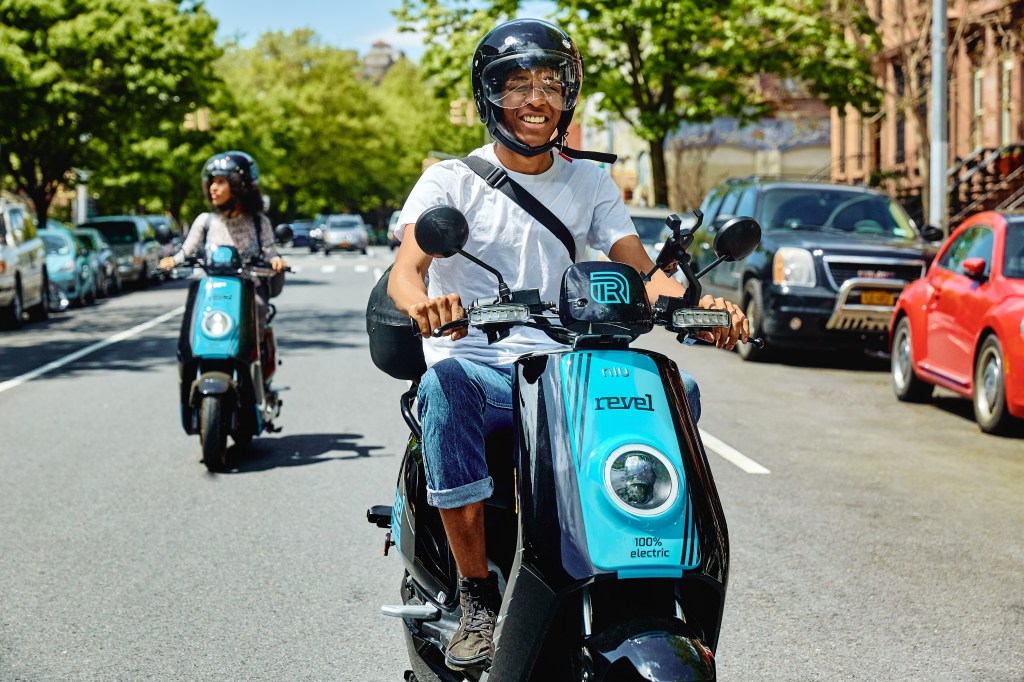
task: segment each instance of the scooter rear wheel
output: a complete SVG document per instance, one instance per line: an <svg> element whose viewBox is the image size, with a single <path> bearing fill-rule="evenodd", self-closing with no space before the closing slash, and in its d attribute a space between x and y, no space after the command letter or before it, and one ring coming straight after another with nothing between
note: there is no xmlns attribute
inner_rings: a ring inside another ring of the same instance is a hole
<svg viewBox="0 0 1024 682"><path fill-rule="evenodd" d="M202 401L200 411L200 436L204 462L208 470L212 472L221 471L227 468L227 445L228 417L225 413L222 396L205 396Z"/></svg>

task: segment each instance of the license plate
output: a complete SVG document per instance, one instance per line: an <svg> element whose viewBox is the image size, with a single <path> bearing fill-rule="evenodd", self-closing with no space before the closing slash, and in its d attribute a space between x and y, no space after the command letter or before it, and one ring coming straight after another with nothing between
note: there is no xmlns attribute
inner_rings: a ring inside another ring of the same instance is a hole
<svg viewBox="0 0 1024 682"><path fill-rule="evenodd" d="M350 247L350 243L348 242L341 242L340 246L343 248L348 248Z"/></svg>
<svg viewBox="0 0 1024 682"><path fill-rule="evenodd" d="M861 294L861 305L887 306L893 306L895 302L895 294L888 291L863 291Z"/></svg>

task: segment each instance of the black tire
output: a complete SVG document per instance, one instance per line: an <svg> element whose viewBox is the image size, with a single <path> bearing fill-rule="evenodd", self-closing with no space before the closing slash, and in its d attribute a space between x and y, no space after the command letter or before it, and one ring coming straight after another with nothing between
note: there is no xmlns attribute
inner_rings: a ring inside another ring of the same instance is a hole
<svg viewBox="0 0 1024 682"><path fill-rule="evenodd" d="M744 288L743 303L743 310L748 319L751 338L758 337L764 338L762 308L762 296L760 282L752 279L747 282ZM762 362L770 359L770 352L766 349L759 349L750 343L745 344L739 343L736 347L738 353L744 361L757 362Z"/></svg>
<svg viewBox="0 0 1024 682"><path fill-rule="evenodd" d="M141 268L138 274L135 279L135 284L137 289L141 290L147 288L149 284L149 278L147 270L145 264Z"/></svg>
<svg viewBox="0 0 1024 682"><path fill-rule="evenodd" d="M200 436L204 463L210 472L224 471L228 467L227 446L227 438L229 427L229 416L224 408L224 400L222 396L207 396L202 399L200 411Z"/></svg>
<svg viewBox="0 0 1024 682"><path fill-rule="evenodd" d="M893 336L893 342L890 358L890 374L895 395L900 401L915 403L927 402L931 399L934 387L918 378L913 366L912 343L911 331L909 318L903 316L898 323Z"/></svg>
<svg viewBox="0 0 1024 682"><path fill-rule="evenodd" d="M118 295L122 293L122 284L119 273L115 272L113 278L113 285L111 289L112 295Z"/></svg>
<svg viewBox="0 0 1024 682"><path fill-rule="evenodd" d="M325 248L323 251L324 256L327 257L330 255L330 251L329 250Z"/></svg>
<svg viewBox="0 0 1024 682"><path fill-rule="evenodd" d="M19 329L22 325L24 312L23 301L23 295L20 278L15 280L15 288L14 295L9 305L0 310L0 327L7 329Z"/></svg>
<svg viewBox="0 0 1024 682"><path fill-rule="evenodd" d="M40 302L34 306L30 307L27 312L30 319L34 321L44 321L49 318L50 308L49 283L48 274L44 271L40 296Z"/></svg>
<svg viewBox="0 0 1024 682"><path fill-rule="evenodd" d="M972 402L974 407L975 419L983 432L993 434L1002 434L1007 433L1017 426L1017 420L1009 413L1006 403L1005 369L1003 363L1003 350L996 335L989 335L983 342L977 356L975 364Z"/></svg>

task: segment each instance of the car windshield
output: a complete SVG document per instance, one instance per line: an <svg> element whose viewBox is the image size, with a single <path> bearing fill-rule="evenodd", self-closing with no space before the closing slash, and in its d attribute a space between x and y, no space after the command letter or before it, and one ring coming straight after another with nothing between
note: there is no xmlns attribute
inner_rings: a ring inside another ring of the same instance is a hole
<svg viewBox="0 0 1024 682"><path fill-rule="evenodd" d="M909 219L899 205L886 196L852 190L824 188L782 188L766 190L760 210L761 224L767 230L805 230L842 232L866 238L909 240L915 239L915 232Z"/></svg>
<svg viewBox="0 0 1024 682"><path fill-rule="evenodd" d="M45 234L41 235L46 249L47 254L58 255L68 255L71 251L69 241L63 237L56 235Z"/></svg>
<svg viewBox="0 0 1024 682"><path fill-rule="evenodd" d="M1004 259L1004 276L1009 278L1024 279L1024 221L1008 221Z"/></svg>
<svg viewBox="0 0 1024 682"><path fill-rule="evenodd" d="M308 234L312 226L312 221L302 221L300 222L295 222L291 223L292 229L294 235L304 235Z"/></svg>
<svg viewBox="0 0 1024 682"><path fill-rule="evenodd" d="M90 227L96 229L102 233L109 243L114 244L134 244L137 240L137 233L135 223L127 221L113 221L111 222L97 223L87 225Z"/></svg>
<svg viewBox="0 0 1024 682"><path fill-rule="evenodd" d="M641 242L648 244L657 243L660 239L662 231L665 226L665 218L631 216L634 225Z"/></svg>
<svg viewBox="0 0 1024 682"><path fill-rule="evenodd" d="M335 229L356 228L361 227L362 223L359 219L353 218L339 218L335 219L330 219L327 224L327 227Z"/></svg>

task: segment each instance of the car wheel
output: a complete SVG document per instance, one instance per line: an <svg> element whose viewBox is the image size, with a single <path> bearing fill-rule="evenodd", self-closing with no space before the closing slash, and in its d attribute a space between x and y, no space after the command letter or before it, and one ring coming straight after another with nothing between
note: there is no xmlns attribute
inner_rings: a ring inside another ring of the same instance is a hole
<svg viewBox="0 0 1024 682"><path fill-rule="evenodd" d="M368 248L364 247L360 249L360 253L363 255L367 255L368 250L366 249Z"/></svg>
<svg viewBox="0 0 1024 682"><path fill-rule="evenodd" d="M20 328L22 324L24 311L23 302L23 297L20 279L16 279L14 296L8 306L0 311L0 326L7 329L15 329Z"/></svg>
<svg viewBox="0 0 1024 682"><path fill-rule="evenodd" d="M30 319L34 321L43 321L48 319L50 311L49 282L48 275L44 270L40 295L40 302L34 306L30 307L27 312Z"/></svg>
<svg viewBox="0 0 1024 682"><path fill-rule="evenodd" d="M981 429L987 433L1006 433L1015 421L1008 411L1006 403L1006 389L1002 347L996 335L990 335L984 341L978 354L974 374L973 399L975 418Z"/></svg>
<svg viewBox="0 0 1024 682"><path fill-rule="evenodd" d="M762 299L760 283L756 280L749 280L744 288L743 305L744 312L748 319L751 338L758 337L764 338L762 309ZM761 362L770 359L770 353L766 348L759 349L750 343L738 343L735 348L744 361Z"/></svg>
<svg viewBox="0 0 1024 682"><path fill-rule="evenodd" d="M325 257L327 257L330 255L330 251L329 250L325 248L323 251Z"/></svg>
<svg viewBox="0 0 1024 682"><path fill-rule="evenodd" d="M899 321L893 336L893 343L890 358L892 383L895 395L900 401L918 403L930 400L933 392L933 386L919 379L915 373L913 363L911 330L909 318L904 317Z"/></svg>

